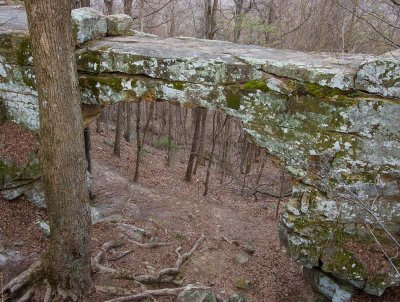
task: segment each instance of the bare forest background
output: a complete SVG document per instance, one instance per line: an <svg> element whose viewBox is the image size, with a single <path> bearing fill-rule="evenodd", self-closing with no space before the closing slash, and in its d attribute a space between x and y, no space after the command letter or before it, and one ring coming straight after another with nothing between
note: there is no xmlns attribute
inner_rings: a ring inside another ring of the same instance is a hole
<svg viewBox="0 0 400 302"><path fill-rule="evenodd" d="M400 4L398 0L126 0L92 0L90 5L107 13L107 8L112 7L112 13L124 13L124 3L132 8L127 12L134 18L135 29L165 37L172 36L189 36L199 38L208 38L262 46L303 51L350 53L362 53L381 54L400 47Z"/></svg>

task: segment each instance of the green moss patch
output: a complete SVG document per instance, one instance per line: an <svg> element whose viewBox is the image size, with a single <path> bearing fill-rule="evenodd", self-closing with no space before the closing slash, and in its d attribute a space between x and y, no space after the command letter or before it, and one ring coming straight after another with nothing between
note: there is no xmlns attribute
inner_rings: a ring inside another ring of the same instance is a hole
<svg viewBox="0 0 400 302"><path fill-rule="evenodd" d="M245 90L260 90L264 92L268 92L270 90L265 82L266 81L256 80L252 80L250 81L249 81L243 85L242 86L241 88Z"/></svg>

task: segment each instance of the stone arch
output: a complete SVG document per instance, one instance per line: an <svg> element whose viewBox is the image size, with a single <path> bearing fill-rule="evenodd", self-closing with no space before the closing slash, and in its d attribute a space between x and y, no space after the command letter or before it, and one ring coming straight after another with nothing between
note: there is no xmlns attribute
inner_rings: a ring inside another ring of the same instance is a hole
<svg viewBox="0 0 400 302"><path fill-rule="evenodd" d="M355 244L367 251L371 244L390 242L398 245L396 234L400 229L399 187L400 175L400 64L397 58L399 50L382 56L311 54L187 38L163 39L152 36L137 34L133 36L108 37L98 41L89 41L76 51L82 98L90 120L102 106L128 100L147 98L200 106L213 110L217 109L242 120L246 130L260 146L267 148L271 154L281 159L294 178L291 202L280 219L281 239L293 259L313 272L312 279L326 295L350 295L355 288L380 296L387 287L400 284L399 259L394 257L392 264L380 272L371 273L351 246ZM38 126L35 84L28 35L18 29L0 32L0 98L8 117L34 130ZM373 236L369 228L378 227Z"/></svg>

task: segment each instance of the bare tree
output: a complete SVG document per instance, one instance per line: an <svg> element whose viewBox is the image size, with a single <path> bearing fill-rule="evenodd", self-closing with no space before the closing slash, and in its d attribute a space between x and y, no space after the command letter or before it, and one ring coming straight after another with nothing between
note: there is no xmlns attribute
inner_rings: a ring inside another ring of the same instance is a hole
<svg viewBox="0 0 400 302"><path fill-rule="evenodd" d="M141 99L139 99L137 103L136 122L136 137L137 145L136 160L136 164L134 178L134 182L138 182L139 178L140 168L140 161L142 146L140 135L141 121Z"/></svg>
<svg viewBox="0 0 400 302"><path fill-rule="evenodd" d="M123 5L124 3L124 13L130 16L132 16L132 10L133 0L124 0Z"/></svg>
<svg viewBox="0 0 400 302"><path fill-rule="evenodd" d="M84 7L90 7L90 0L72 0L72 8L74 9Z"/></svg>
<svg viewBox="0 0 400 302"><path fill-rule="evenodd" d="M112 0L104 0L106 12L104 12L108 15L114 14L113 13L113 7L114 1Z"/></svg>
<svg viewBox="0 0 400 302"><path fill-rule="evenodd" d="M126 102L126 125L125 132L124 136L126 141L129 142L131 141L131 127L132 109L132 105L129 101L127 104Z"/></svg>
<svg viewBox="0 0 400 302"><path fill-rule="evenodd" d="M218 0L204 0L204 37L207 39L213 40L215 36L217 30L216 23L216 16L218 9Z"/></svg>
<svg viewBox="0 0 400 302"><path fill-rule="evenodd" d="M123 130L124 116L124 108L125 104L123 102L119 102L117 106L117 114L116 129L114 145L114 155L121 157L121 142Z"/></svg>
<svg viewBox="0 0 400 302"><path fill-rule="evenodd" d="M196 110L194 121L194 127L192 143L189 159L188 164L185 175L185 181L190 182L192 179L193 169L198 148L199 137L200 133L201 112L202 109L199 106Z"/></svg>

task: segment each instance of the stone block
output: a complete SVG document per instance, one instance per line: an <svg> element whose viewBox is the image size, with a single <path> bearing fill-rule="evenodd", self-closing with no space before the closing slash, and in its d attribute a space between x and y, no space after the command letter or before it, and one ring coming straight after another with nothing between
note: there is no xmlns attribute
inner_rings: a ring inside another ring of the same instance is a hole
<svg viewBox="0 0 400 302"><path fill-rule="evenodd" d="M106 17L107 23L107 34L108 36L112 36L125 35L131 28L133 21L133 20L130 16L123 14L116 14L114 15L110 15Z"/></svg>
<svg viewBox="0 0 400 302"><path fill-rule="evenodd" d="M107 22L105 16L100 12L92 8L87 7L83 8L72 10L73 29L77 45L94 39L98 39L106 35L107 31Z"/></svg>

